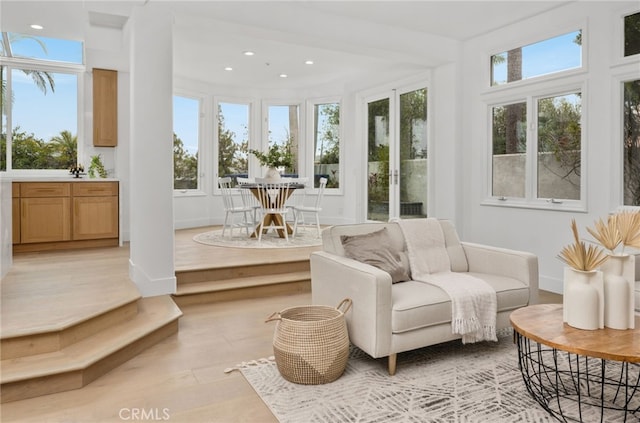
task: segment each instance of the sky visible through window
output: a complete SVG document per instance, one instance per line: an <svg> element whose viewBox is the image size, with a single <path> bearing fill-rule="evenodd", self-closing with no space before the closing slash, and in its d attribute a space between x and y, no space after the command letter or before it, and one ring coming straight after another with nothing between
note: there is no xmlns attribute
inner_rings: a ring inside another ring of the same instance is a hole
<svg viewBox="0 0 640 423"><path fill-rule="evenodd" d="M575 42L576 37L580 31L575 31L563 35L522 47L522 79L526 79L565 70L579 68L582 64L581 46ZM500 84L506 83L507 77L507 63L501 63L494 66L493 80Z"/></svg>

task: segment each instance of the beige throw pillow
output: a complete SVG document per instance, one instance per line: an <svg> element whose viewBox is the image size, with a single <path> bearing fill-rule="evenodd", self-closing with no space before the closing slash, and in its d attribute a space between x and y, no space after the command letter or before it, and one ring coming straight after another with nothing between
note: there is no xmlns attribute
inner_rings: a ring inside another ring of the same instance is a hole
<svg viewBox="0 0 640 423"><path fill-rule="evenodd" d="M391 246L391 239L387 231L387 227L382 229L368 234L348 236L344 234L340 237L346 256L355 260L372 265L390 274L393 283L411 280L410 276L408 258L404 252L394 251Z"/></svg>

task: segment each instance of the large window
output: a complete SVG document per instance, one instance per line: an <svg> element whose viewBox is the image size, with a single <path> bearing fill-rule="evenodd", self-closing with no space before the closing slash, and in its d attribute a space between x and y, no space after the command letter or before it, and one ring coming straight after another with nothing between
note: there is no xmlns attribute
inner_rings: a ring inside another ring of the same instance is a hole
<svg viewBox="0 0 640 423"><path fill-rule="evenodd" d="M200 99L181 96L173 96L173 120L174 126L173 143L174 189L179 190L195 190L199 188L199 166L198 166L200 130Z"/></svg>
<svg viewBox="0 0 640 423"><path fill-rule="evenodd" d="M640 206L640 80L624 81L623 114L623 179L624 205L631 206Z"/></svg>
<svg viewBox="0 0 640 423"><path fill-rule="evenodd" d="M78 162L78 136L80 132L79 107L79 88L83 71L82 42L62 40L3 32L0 44L0 76L1 84L0 107L2 114L2 132L0 140L0 171L39 169L67 169Z"/></svg>
<svg viewBox="0 0 640 423"><path fill-rule="evenodd" d="M218 102L217 116L218 128L217 134L218 150L218 176L223 177L230 176L234 179L239 176L244 177L248 177L248 158L250 110L250 105L245 103Z"/></svg>
<svg viewBox="0 0 640 423"><path fill-rule="evenodd" d="M300 130L299 105L269 105L267 110L268 118L268 144L267 148L274 144L284 146L291 154L293 158L293 164L291 168L285 169L279 169L286 175L298 175L299 169L299 138Z"/></svg>
<svg viewBox="0 0 640 423"><path fill-rule="evenodd" d="M514 199L529 201L543 200L547 202L560 204L566 201L581 200L582 176L582 119L581 92L571 92L563 94L528 98L524 101L492 106L490 110L492 121L492 174L491 195L504 202ZM527 110L532 110L535 117L535 125L529 126L527 122Z"/></svg>
<svg viewBox="0 0 640 423"><path fill-rule="evenodd" d="M320 178L324 177L328 179L327 188L339 188L340 184L340 103L336 102L329 103L317 103L313 105L314 165L314 186L318 187Z"/></svg>

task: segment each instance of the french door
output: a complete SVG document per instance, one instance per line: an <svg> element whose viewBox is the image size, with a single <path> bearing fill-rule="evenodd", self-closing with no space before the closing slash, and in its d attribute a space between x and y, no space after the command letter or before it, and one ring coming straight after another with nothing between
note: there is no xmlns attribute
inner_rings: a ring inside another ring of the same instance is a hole
<svg viewBox="0 0 640 423"><path fill-rule="evenodd" d="M412 218L427 217L427 205L427 91L425 87L413 87L402 90L396 90L365 99L367 134L367 220L386 221L391 218Z"/></svg>

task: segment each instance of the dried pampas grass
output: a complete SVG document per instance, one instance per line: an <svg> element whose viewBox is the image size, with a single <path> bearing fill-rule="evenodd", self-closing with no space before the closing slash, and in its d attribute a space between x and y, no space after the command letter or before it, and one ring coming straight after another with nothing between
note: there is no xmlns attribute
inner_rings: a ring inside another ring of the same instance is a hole
<svg viewBox="0 0 640 423"><path fill-rule="evenodd" d="M580 239L575 219L572 219L571 227L574 238L574 243L564 247L559 254L558 258L565 263L576 270L587 271L595 270L605 262L609 257L599 248L593 245L586 246Z"/></svg>
<svg viewBox="0 0 640 423"><path fill-rule="evenodd" d="M625 247L627 246L636 248L640 248L640 212L623 211L615 215L615 218L621 238L621 242Z"/></svg>

